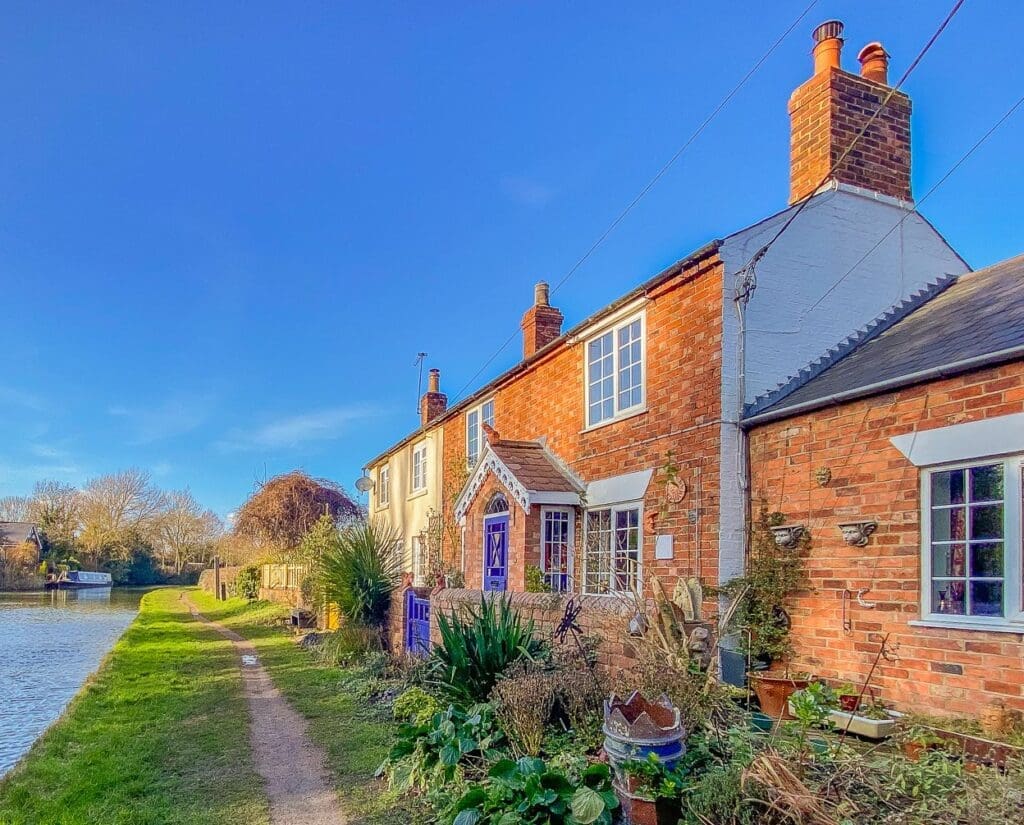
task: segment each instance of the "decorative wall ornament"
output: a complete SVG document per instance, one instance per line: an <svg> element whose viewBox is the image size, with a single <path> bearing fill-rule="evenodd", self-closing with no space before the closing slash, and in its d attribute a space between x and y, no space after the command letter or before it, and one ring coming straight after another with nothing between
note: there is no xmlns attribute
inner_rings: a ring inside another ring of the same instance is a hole
<svg viewBox="0 0 1024 825"><path fill-rule="evenodd" d="M869 520L840 523L838 526L846 543L852 546L863 546L867 545L870 536L877 528L877 522Z"/></svg>
<svg viewBox="0 0 1024 825"><path fill-rule="evenodd" d="M796 547L805 530L804 524L791 524L789 525L779 525L771 526L770 528L777 546L781 548L791 549Z"/></svg>
<svg viewBox="0 0 1024 825"><path fill-rule="evenodd" d="M815 470L814 476L819 486L824 487L832 480L832 472L830 468L826 466L822 466Z"/></svg>
<svg viewBox="0 0 1024 825"><path fill-rule="evenodd" d="M665 495L666 499L669 503L676 504L680 502L686 497L687 491L686 481L678 480L673 482L667 482L665 490Z"/></svg>

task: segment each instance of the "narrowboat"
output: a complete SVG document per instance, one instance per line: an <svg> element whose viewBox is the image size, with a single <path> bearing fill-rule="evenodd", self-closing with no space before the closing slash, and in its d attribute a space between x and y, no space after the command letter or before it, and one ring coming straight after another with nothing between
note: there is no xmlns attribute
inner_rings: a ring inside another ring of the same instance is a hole
<svg viewBox="0 0 1024 825"><path fill-rule="evenodd" d="M110 573L85 571L65 571L47 581L47 587L53 589L109 588L113 585Z"/></svg>

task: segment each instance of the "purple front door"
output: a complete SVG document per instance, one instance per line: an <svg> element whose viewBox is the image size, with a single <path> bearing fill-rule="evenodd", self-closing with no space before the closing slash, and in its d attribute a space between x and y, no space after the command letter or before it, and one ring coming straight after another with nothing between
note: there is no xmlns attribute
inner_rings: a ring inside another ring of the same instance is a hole
<svg viewBox="0 0 1024 825"><path fill-rule="evenodd" d="M508 565L508 529L509 519L507 515L486 518L484 522L484 568L483 587L484 591L505 591L507 587Z"/></svg>

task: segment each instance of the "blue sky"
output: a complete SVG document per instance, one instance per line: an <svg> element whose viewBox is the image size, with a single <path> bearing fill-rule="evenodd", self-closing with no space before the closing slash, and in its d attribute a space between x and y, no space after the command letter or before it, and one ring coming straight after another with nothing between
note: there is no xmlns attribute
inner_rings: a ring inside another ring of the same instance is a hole
<svg viewBox="0 0 1024 825"><path fill-rule="evenodd" d="M426 351L452 397L516 328L538 278L556 282L808 2L268 3L264 2L56 3L6 2L0 60L0 312L0 495L27 492L38 477L80 483L92 475L138 465L167 488L187 487L222 515L237 506L258 479L297 466L351 485L365 460L417 426L415 353ZM952 2L821 1L753 79L554 300L572 324L687 252L782 208L788 193L788 94L810 75L810 30L833 15L846 21L846 66L869 40L881 40L892 55L893 77L901 74ZM914 100L914 186L920 195L1020 96L1022 7L1006 0L968 3L905 87ZM1019 112L921 209L974 267L1023 251L1024 113ZM489 367L477 384L516 362L518 340Z"/></svg>

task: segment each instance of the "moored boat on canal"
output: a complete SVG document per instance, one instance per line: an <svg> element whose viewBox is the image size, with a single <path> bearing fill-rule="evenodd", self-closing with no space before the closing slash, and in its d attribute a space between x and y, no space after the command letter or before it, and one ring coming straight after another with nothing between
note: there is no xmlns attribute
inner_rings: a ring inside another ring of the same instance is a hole
<svg viewBox="0 0 1024 825"><path fill-rule="evenodd" d="M59 574L51 577L45 585L49 589L111 588L113 579L109 573L88 571L64 571Z"/></svg>

